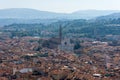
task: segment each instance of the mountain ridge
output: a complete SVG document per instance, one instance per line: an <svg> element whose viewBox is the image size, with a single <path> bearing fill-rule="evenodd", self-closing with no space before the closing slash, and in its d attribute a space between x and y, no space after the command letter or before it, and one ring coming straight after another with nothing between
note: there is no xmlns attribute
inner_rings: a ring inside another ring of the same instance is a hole
<svg viewBox="0 0 120 80"><path fill-rule="evenodd" d="M0 9L0 16L1 20L3 18L17 18L21 19L19 18L26 19L89 19L94 18L100 16L108 15L113 13L120 12L119 10L104 10L106 11L102 10L82 10L70 13L59 13L46 11L42 11L34 9L24 8L11 8L7 9Z"/></svg>

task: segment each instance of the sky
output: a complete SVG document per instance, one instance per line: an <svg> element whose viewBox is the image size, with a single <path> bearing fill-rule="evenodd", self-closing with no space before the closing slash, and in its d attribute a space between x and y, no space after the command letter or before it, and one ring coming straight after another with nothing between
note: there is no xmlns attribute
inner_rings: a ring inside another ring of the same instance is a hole
<svg viewBox="0 0 120 80"><path fill-rule="evenodd" d="M88 10L92 9L99 10L120 10L120 0L0 0L0 9L13 8L28 8L40 10L45 11L59 12L64 13L69 13L80 10Z"/></svg>

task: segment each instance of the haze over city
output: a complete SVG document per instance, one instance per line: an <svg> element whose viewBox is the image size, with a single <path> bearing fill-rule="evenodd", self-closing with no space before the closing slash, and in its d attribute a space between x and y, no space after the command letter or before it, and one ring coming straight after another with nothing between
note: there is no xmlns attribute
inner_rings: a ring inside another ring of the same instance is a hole
<svg viewBox="0 0 120 80"><path fill-rule="evenodd" d="M13 8L28 8L40 10L45 11L59 12L64 13L69 13L80 10L90 10L88 9L92 10L90 9L99 10L120 10L120 0L1 0L0 3L0 9Z"/></svg>

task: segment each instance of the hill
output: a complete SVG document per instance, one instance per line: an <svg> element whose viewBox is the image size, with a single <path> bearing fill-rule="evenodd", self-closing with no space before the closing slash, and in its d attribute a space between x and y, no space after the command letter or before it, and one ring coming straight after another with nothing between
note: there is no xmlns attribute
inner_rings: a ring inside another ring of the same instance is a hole
<svg viewBox="0 0 120 80"><path fill-rule="evenodd" d="M98 20L105 19L107 20L112 19L116 19L120 18L120 12L118 13L114 13L109 15L103 16L101 16L97 18Z"/></svg>
<svg viewBox="0 0 120 80"><path fill-rule="evenodd" d="M0 18L12 18L25 19L46 19L57 18L62 15L64 15L64 14L49 12L45 11L41 11L33 9L21 8L12 8L10 9L6 9L0 10Z"/></svg>

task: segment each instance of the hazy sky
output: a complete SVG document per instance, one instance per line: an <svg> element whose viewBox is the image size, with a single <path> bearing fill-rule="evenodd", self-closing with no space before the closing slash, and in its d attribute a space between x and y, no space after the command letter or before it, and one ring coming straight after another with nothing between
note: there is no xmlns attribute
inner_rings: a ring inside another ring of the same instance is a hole
<svg viewBox="0 0 120 80"><path fill-rule="evenodd" d="M86 10L90 9L105 10L120 10L120 0L0 0L0 9L11 8L29 8L41 10L46 11L61 12L66 13L67 11L67 13L79 10Z"/></svg>

